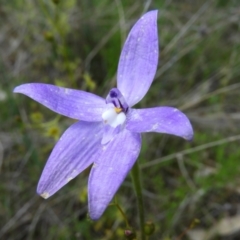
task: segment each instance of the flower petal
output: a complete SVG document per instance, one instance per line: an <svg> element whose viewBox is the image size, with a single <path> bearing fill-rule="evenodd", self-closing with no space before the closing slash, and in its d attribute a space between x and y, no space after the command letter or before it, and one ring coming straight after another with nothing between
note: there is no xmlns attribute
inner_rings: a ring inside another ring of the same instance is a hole
<svg viewBox="0 0 240 240"><path fill-rule="evenodd" d="M193 130L190 122L186 115L182 113L182 112L175 108L169 107L155 107L157 108L139 109L131 109L129 112L127 117L126 128L131 131L136 132L157 132L170 134L182 137L187 140L191 140L193 137Z"/></svg>
<svg viewBox="0 0 240 240"><path fill-rule="evenodd" d="M102 123L93 123L80 121L74 124L67 129L62 136L54 148L46 164L40 179L37 190L38 194L45 198L48 198L61 188L85 169L97 158L96 154L102 150L101 140L103 131Z"/></svg>
<svg viewBox="0 0 240 240"><path fill-rule="evenodd" d="M53 111L68 117L85 121L102 121L101 115L105 108L106 110L106 104L104 99L96 95L83 91L64 88L48 84L32 83L28 84L24 84L17 87L14 90L15 93L21 93L26 95L38 102L47 107Z"/></svg>
<svg viewBox="0 0 240 240"><path fill-rule="evenodd" d="M90 218L94 220L99 219L118 189L135 162L140 152L141 144L141 138L140 134L136 133L132 133L127 130L124 130L112 141L108 144L104 146L102 152L93 166L90 175L89 179L88 192L89 210Z"/></svg>
<svg viewBox="0 0 240 240"><path fill-rule="evenodd" d="M105 125L104 128L103 137L101 143L102 144L104 145L105 144L109 142L113 139L118 135L122 128L121 124L120 126L119 124L118 126L114 128L109 125Z"/></svg>
<svg viewBox="0 0 240 240"><path fill-rule="evenodd" d="M117 80L117 84L118 88L123 95L129 106L132 106L138 102L144 97L150 86L152 82L157 68L158 60L158 43L157 20L157 11L155 10L147 13L139 19L130 32L122 50L120 58L118 67Z"/></svg>

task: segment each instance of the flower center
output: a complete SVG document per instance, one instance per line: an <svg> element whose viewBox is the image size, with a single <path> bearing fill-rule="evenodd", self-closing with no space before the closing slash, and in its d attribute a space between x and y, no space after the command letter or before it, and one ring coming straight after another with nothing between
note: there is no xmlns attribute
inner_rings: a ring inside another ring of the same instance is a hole
<svg viewBox="0 0 240 240"><path fill-rule="evenodd" d="M102 114L102 117L105 124L109 124L110 126L114 128L121 124L121 125L125 122L126 118L126 117L125 113L121 111L121 109L119 110L119 108L110 108ZM116 111L120 111L121 112L118 112Z"/></svg>
<svg viewBox="0 0 240 240"><path fill-rule="evenodd" d="M123 96L120 91L116 88L112 88L114 89L111 89L106 99L106 103L109 105L109 109L104 112L103 111L102 118L105 124L107 124L114 128L115 128L119 125L123 125L125 122L126 118L126 114L128 110L128 106Z"/></svg>

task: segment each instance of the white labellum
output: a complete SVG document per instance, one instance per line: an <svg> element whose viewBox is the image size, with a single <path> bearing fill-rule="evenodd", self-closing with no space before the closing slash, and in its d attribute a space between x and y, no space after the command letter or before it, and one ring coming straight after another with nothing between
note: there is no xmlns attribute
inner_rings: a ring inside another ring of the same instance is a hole
<svg viewBox="0 0 240 240"><path fill-rule="evenodd" d="M124 123L126 119L126 116L124 112L117 113L114 108L111 108L107 110L108 111L103 112L102 117L105 124L109 124L110 126L114 128L118 126L119 125Z"/></svg>

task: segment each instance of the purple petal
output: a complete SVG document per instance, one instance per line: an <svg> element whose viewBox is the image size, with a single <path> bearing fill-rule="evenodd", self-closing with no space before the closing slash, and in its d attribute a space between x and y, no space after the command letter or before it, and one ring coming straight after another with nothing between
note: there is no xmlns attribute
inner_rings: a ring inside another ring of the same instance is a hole
<svg viewBox="0 0 240 240"><path fill-rule="evenodd" d="M88 193L89 209L90 218L94 220L99 219L118 189L135 162L140 152L141 144L141 138L140 134L136 133L132 133L127 130L124 130L111 142L103 147L102 154L100 154L97 160L93 166L90 174L89 181L89 189Z"/></svg>
<svg viewBox="0 0 240 240"><path fill-rule="evenodd" d="M129 106L132 106L138 102L144 97L150 86L153 80L154 76L156 72L158 61L158 43L157 20L157 11L155 10L147 13L139 19L130 32L122 50L120 58L118 67L117 80L117 84L118 88L123 95Z"/></svg>
<svg viewBox="0 0 240 240"><path fill-rule="evenodd" d="M123 126L119 125L118 126L114 128L107 124L104 126L103 137L101 143L104 145L109 142L117 136L122 129L122 127Z"/></svg>
<svg viewBox="0 0 240 240"><path fill-rule="evenodd" d="M90 93L83 91L64 88L48 84L32 83L34 84L24 84L17 87L14 90L15 93L21 93L26 95L38 102L47 107L53 111L68 117L80 120L87 121L102 121L101 115L105 108L106 108L106 104L104 99L100 97Z"/></svg>
<svg viewBox="0 0 240 240"><path fill-rule="evenodd" d="M169 107L155 107L157 108L139 109L131 109L128 114L127 118L126 127L129 131L136 132L157 132L170 134L182 137L187 140L191 140L193 137L193 130L190 122L186 115L182 113L182 112L175 108Z"/></svg>
<svg viewBox="0 0 240 240"><path fill-rule="evenodd" d="M93 123L80 121L74 124L68 128L59 140L52 152L47 162L40 179L37 190L38 194L45 198L48 198L61 188L85 169L97 158L96 154L102 150L101 140L103 132L103 128L102 123Z"/></svg>

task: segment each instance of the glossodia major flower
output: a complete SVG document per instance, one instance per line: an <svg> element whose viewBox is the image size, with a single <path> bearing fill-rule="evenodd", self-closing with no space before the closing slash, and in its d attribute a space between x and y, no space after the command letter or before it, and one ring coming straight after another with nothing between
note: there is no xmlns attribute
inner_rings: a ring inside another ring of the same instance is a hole
<svg viewBox="0 0 240 240"><path fill-rule="evenodd" d="M157 132L175 135L188 140L192 139L193 135L192 127L187 117L177 109L172 107L160 107L141 109L131 108L144 97L152 82L157 68L159 51L158 46L157 17L157 10L146 13L140 18L131 30L125 43L120 57L117 74L117 88L112 88L105 99L87 92L65 88L47 84L33 83L20 85L14 89L14 93L22 93L37 101L55 112L74 119L80 120L68 128L61 137L55 146L46 164L38 184L37 191L42 197L47 198L51 196L90 165L93 164L89 178L88 187L89 215L95 221L101 216L135 162L140 152L142 132Z"/></svg>

